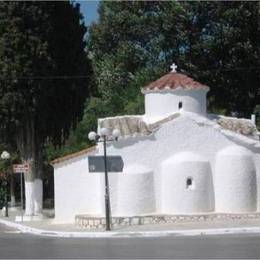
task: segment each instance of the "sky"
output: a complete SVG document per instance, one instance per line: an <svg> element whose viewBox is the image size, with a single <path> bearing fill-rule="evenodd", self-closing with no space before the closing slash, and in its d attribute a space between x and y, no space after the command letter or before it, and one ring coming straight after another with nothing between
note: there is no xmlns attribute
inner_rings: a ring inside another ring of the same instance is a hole
<svg viewBox="0 0 260 260"><path fill-rule="evenodd" d="M79 0L75 1L80 4L81 13L84 15L86 25L90 25L91 22L96 21L98 17L97 10L99 1Z"/></svg>

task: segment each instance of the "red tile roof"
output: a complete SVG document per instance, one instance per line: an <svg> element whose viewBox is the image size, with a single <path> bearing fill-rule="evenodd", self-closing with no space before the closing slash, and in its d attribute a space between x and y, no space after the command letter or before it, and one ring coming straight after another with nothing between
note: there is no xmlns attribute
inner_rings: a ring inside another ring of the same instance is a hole
<svg viewBox="0 0 260 260"><path fill-rule="evenodd" d="M183 89L209 89L209 87L198 82L194 80L186 75L179 73L174 72L170 72L163 76L157 80L151 83L142 89L142 93L143 93L151 91L159 91L172 89L171 90L182 88Z"/></svg>
<svg viewBox="0 0 260 260"><path fill-rule="evenodd" d="M50 162L52 163L49 164L53 165L69 160L83 155L86 154L94 152L96 150L96 146L93 146L82 150L78 152L72 153L62 157L56 159Z"/></svg>

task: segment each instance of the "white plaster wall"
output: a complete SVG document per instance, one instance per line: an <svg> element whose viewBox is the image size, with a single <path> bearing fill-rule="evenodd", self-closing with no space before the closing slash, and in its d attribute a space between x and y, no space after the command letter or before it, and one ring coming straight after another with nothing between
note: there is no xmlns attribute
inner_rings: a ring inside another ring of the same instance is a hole
<svg viewBox="0 0 260 260"><path fill-rule="evenodd" d="M198 154L206 158L210 162L213 175L213 183L214 181L214 173L215 155L217 151L222 149L227 146L234 143L221 133L219 129L211 126L204 125L202 121L209 121L204 117L200 117L201 123L196 122L188 113L181 113L181 116L167 123L166 123L153 134L149 136L124 139L121 140L108 145L108 155L121 155L124 161L125 168L133 164L140 164L153 170L154 174L154 184L156 203L156 209L158 213L160 213L161 193L161 164L165 159L170 157L177 153L181 152L190 151Z"/></svg>
<svg viewBox="0 0 260 260"><path fill-rule="evenodd" d="M111 211L113 216L133 216L143 214L147 214L155 212L155 202L153 182L153 172L145 172L138 174L116 173L112 173L109 175L110 179L111 203Z"/></svg>
<svg viewBox="0 0 260 260"><path fill-rule="evenodd" d="M178 89L178 90L163 92L151 92L145 94L145 116L148 118L154 118L154 120L171 115L179 110L178 106L180 101L182 103L182 110L185 111L197 113L202 115L206 115L206 96L207 90L203 89L197 90L188 90Z"/></svg>
<svg viewBox="0 0 260 260"><path fill-rule="evenodd" d="M41 215L42 213L43 194L43 184L42 179L35 179L34 182L34 214L37 215Z"/></svg>
<svg viewBox="0 0 260 260"><path fill-rule="evenodd" d="M43 191L42 181L41 179L36 179L32 182L29 182L25 181L25 196L26 200L25 201L26 207L25 213L27 216L40 215L42 214Z"/></svg>
<svg viewBox="0 0 260 260"><path fill-rule="evenodd" d="M233 145L224 149L218 153L216 157L215 188L215 207L217 212L245 212L256 211L257 188L256 185L256 172L252 154L250 151L240 146Z"/></svg>
<svg viewBox="0 0 260 260"><path fill-rule="evenodd" d="M161 176L162 180L161 189L161 212L167 214L208 212L214 210L214 195L212 175L210 163L206 160L193 153L187 152L183 152L169 158L162 163ZM192 185L187 187L187 180L188 178L192 180Z"/></svg>
<svg viewBox="0 0 260 260"><path fill-rule="evenodd" d="M55 222L64 223L74 223L74 218L76 214L91 214L98 215L102 213L103 200L102 191L103 186L101 186L102 179L104 175L103 173L88 173L88 160L87 156L82 156L77 158L70 160L65 164L63 163L60 165L56 165L54 174L55 188Z"/></svg>
<svg viewBox="0 0 260 260"><path fill-rule="evenodd" d="M257 211L260 211L260 151L259 154L255 154L254 159L255 159L256 175L257 191Z"/></svg>
<svg viewBox="0 0 260 260"><path fill-rule="evenodd" d="M162 187L161 163L167 159L179 153L189 151L199 155L209 162L213 177L213 185L215 185L216 173L215 169L216 159L216 154L223 149L234 144L236 138L234 134L225 135L219 126L206 118L193 113L181 112L179 117L163 125L155 132L149 136L121 139L117 142L109 143L107 153L109 155L121 155L124 161L125 173L110 173L109 178L111 187L112 207L112 214L123 215L131 215L139 211L142 205L147 202L143 211L150 212L154 208L154 213L161 213L162 199L161 193ZM87 156L82 156L66 163L62 163L55 166L55 201L56 219L65 222L73 222L75 214L83 213L86 214L104 214L104 173L88 173L88 163ZM153 169L153 182L147 173ZM103 154L102 144L99 144L99 154ZM258 149L258 174L260 162L259 160L260 152ZM155 206L153 206L153 201L152 197L155 197ZM221 166L225 165L227 161L222 161ZM248 150L253 145L248 144ZM194 172L196 178L199 173ZM126 205L131 205L132 210ZM148 193L154 190L154 194ZM133 178L129 177L131 175L135 176ZM206 182L206 178L201 179ZM151 190L147 188L151 185ZM144 188L147 192L142 192ZM245 181L249 180L245 177Z"/></svg>
<svg viewBox="0 0 260 260"><path fill-rule="evenodd" d="M33 216L34 214L34 200L33 200L35 188L34 190L34 182L29 182L25 181L25 199L26 197L25 204L25 215L29 216Z"/></svg>

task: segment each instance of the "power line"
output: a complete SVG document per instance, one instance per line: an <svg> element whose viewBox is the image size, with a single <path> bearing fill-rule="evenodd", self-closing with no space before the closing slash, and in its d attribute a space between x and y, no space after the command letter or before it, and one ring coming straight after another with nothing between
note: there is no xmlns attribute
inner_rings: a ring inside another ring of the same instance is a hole
<svg viewBox="0 0 260 260"><path fill-rule="evenodd" d="M73 75L59 75L55 76L31 76L13 77L8 77L4 79L9 80L15 80L13 81L20 80L54 80L79 79L89 79L89 76L79 75L71 76ZM245 68L241 67L237 67L239 68L221 69L222 68L216 69L211 69L201 70L201 72L212 71L226 72L239 71L248 71L258 69L260 70L260 67L247 67Z"/></svg>
<svg viewBox="0 0 260 260"><path fill-rule="evenodd" d="M220 68L219 71L247 71L251 70L258 69L260 70L260 67L250 67L242 68L244 67L239 67L237 68L223 69ZM216 70L216 71L219 69L213 69L211 70Z"/></svg>
<svg viewBox="0 0 260 260"><path fill-rule="evenodd" d="M85 79L90 77L88 76L81 76L83 75L77 76L61 75L57 76L28 76L12 78L11 77L5 78L8 80L40 80L51 79L49 80L54 79L54 80L57 79Z"/></svg>
<svg viewBox="0 0 260 260"><path fill-rule="evenodd" d="M55 79L85 79L89 78L89 76L81 75L59 75L55 76L24 76L13 78L15 77L9 77L5 79L14 80L34 80ZM226 68L212 69L210 68L205 70L201 70L202 72L205 71L247 71L251 70L258 69L260 70L260 67L254 66L256 67L244 67L230 68Z"/></svg>

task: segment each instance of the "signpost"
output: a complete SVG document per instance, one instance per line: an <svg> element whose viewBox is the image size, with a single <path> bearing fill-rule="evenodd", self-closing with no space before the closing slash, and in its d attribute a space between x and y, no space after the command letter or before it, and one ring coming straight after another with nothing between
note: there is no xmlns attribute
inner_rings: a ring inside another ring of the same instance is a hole
<svg viewBox="0 0 260 260"><path fill-rule="evenodd" d="M13 172L16 173L27 173L29 170L29 164L13 164Z"/></svg>
<svg viewBox="0 0 260 260"><path fill-rule="evenodd" d="M14 164L13 167L13 173L20 173L20 177L21 191L21 220L23 223L23 173L27 173L29 170L29 164Z"/></svg>
<svg viewBox="0 0 260 260"><path fill-rule="evenodd" d="M105 204L106 224L106 230L109 231L111 230L111 223L110 225L111 219L110 221L111 215L111 211L109 193L109 191L108 172L122 172L124 164L121 156L107 156L106 153L106 139L104 142L104 156L88 156L88 160L89 172L104 172L105 176Z"/></svg>
<svg viewBox="0 0 260 260"><path fill-rule="evenodd" d="M89 172L103 172L105 171L104 162L104 156L88 156ZM107 156L107 171L110 172L122 172L124 164L121 156Z"/></svg>

